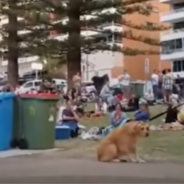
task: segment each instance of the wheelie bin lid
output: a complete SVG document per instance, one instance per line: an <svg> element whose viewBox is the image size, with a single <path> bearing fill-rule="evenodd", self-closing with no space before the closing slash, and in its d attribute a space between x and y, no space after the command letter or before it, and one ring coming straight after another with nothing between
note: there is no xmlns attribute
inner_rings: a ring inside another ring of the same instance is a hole
<svg viewBox="0 0 184 184"><path fill-rule="evenodd" d="M3 92L1 93L0 94L0 98L1 100L9 98L11 98L15 97L15 94L11 92Z"/></svg>
<svg viewBox="0 0 184 184"><path fill-rule="evenodd" d="M19 96L20 98L35 99L59 99L59 95L57 94L42 93L37 93L39 94L20 94Z"/></svg>

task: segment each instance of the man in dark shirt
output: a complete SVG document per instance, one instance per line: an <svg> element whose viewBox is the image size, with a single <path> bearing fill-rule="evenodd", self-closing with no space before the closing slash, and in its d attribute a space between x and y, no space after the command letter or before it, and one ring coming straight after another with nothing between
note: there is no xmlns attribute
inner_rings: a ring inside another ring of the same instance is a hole
<svg viewBox="0 0 184 184"><path fill-rule="evenodd" d="M62 115L62 124L70 127L71 131L71 135L72 139L73 137L77 137L78 135L78 122L79 118L77 114L76 113L73 108L72 103L71 101L67 101L66 106L67 107L63 110Z"/></svg>
<svg viewBox="0 0 184 184"><path fill-rule="evenodd" d="M97 74L99 73L97 71L94 77L93 76L91 80L92 80L97 91L98 95L99 95L103 86L106 82L107 81L109 80L107 75L105 75L101 77Z"/></svg>

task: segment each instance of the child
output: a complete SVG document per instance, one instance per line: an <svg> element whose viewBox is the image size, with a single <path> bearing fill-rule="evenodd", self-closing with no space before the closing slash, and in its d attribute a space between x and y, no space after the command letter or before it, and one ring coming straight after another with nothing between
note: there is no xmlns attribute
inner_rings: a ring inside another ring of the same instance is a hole
<svg viewBox="0 0 184 184"><path fill-rule="evenodd" d="M150 115L149 108L146 100L144 99L140 99L139 104L139 109L134 115L134 119L138 121L142 121L145 122L149 121Z"/></svg>

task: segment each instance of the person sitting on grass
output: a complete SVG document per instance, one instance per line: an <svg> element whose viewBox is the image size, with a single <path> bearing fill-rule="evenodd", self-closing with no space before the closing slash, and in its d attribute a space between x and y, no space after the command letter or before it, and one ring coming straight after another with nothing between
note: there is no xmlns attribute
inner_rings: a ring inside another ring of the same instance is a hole
<svg viewBox="0 0 184 184"><path fill-rule="evenodd" d="M126 115L123 111L123 109L120 103L115 106L115 110L111 113L110 119L111 125L107 127L103 130L103 135L105 136L107 135L116 128L123 126L127 121L128 120Z"/></svg>
<svg viewBox="0 0 184 184"><path fill-rule="evenodd" d="M150 116L149 107L146 100L144 99L140 99L139 104L139 109L136 113L135 111L134 118L134 120L146 122L149 121Z"/></svg>
<svg viewBox="0 0 184 184"><path fill-rule="evenodd" d="M152 91L150 89L145 93L144 98L148 101L146 102L150 105L153 105L155 101L154 95Z"/></svg>
<svg viewBox="0 0 184 184"><path fill-rule="evenodd" d="M77 114L74 110L72 102L69 99L66 103L66 107L65 108L62 112L62 125L64 125L68 126L71 130L71 137L74 138L78 136L78 132L79 130L78 126L79 118Z"/></svg>
<svg viewBox="0 0 184 184"><path fill-rule="evenodd" d="M131 97L128 102L128 106L126 107L124 107L124 111L126 112L130 112L135 111L139 109L139 98L135 96L137 95L133 94L132 93Z"/></svg>
<svg viewBox="0 0 184 184"><path fill-rule="evenodd" d="M108 112L113 112L115 109L116 105L120 103L118 98L116 94L112 94L114 95L110 98L109 97L108 106Z"/></svg>
<svg viewBox="0 0 184 184"><path fill-rule="evenodd" d="M179 106L177 99L178 101L178 99L174 97L176 96L171 95L169 99L168 108L166 113L165 124L160 126L159 125L159 130L183 130L184 128L184 106L182 105L178 111L177 107Z"/></svg>
<svg viewBox="0 0 184 184"><path fill-rule="evenodd" d="M102 101L106 101L104 102L109 103L109 99L113 98L111 97L113 96L111 91L110 90L110 86L109 81L106 81L106 82L102 88L102 89L99 96L104 100Z"/></svg>
<svg viewBox="0 0 184 184"><path fill-rule="evenodd" d="M165 119L165 124L170 124L176 121L177 121L177 117L178 113L179 112L177 108L173 108L178 105L177 99L173 97L175 96L171 95L169 98L169 102L167 104L168 106Z"/></svg>
<svg viewBox="0 0 184 184"><path fill-rule="evenodd" d="M84 111L85 105L81 98L81 96L77 96L73 101L74 105L74 109L77 114L81 117L84 115Z"/></svg>
<svg viewBox="0 0 184 184"><path fill-rule="evenodd" d="M97 115L97 116L106 114L107 112L107 105L100 96L95 104L95 114L93 115Z"/></svg>

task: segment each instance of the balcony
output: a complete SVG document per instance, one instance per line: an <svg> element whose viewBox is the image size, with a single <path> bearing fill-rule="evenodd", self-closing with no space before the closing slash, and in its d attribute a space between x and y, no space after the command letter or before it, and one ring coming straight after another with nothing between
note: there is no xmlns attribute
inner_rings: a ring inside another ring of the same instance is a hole
<svg viewBox="0 0 184 184"><path fill-rule="evenodd" d="M160 34L160 40L161 42L166 41L177 39L182 38L184 38L184 28L180 28L182 29L178 29L174 30L172 29L165 31Z"/></svg>
<svg viewBox="0 0 184 184"><path fill-rule="evenodd" d="M27 57L22 57L18 59L18 63L20 64L27 63L37 62L41 60L40 59L38 56L31 56ZM4 60L1 62L1 66L7 66L8 64L8 60Z"/></svg>
<svg viewBox="0 0 184 184"><path fill-rule="evenodd" d="M161 53L161 58L160 56L161 60L165 61L163 60L172 60L170 61L175 60L184 59L184 48L179 49L167 50L166 50Z"/></svg>
<svg viewBox="0 0 184 184"><path fill-rule="evenodd" d="M174 23L179 22L184 20L184 7L176 10L173 10L169 12L161 14L160 19L161 22L167 22Z"/></svg>
<svg viewBox="0 0 184 184"><path fill-rule="evenodd" d="M119 41L115 40L113 44L113 41L107 41L107 43L108 45L113 47L114 45L122 48L123 46L123 45L122 41Z"/></svg>
<svg viewBox="0 0 184 184"><path fill-rule="evenodd" d="M84 30L82 31L81 32L81 36L86 37L90 37L88 38L92 37L99 36L104 36L105 38L106 35L100 31L98 30ZM50 38L52 39L56 39L62 41L63 41L67 39L68 39L68 34L63 34L53 37Z"/></svg>
<svg viewBox="0 0 184 184"><path fill-rule="evenodd" d="M160 3L166 3L173 4L176 3L174 4L179 3L183 2L183 0L160 0Z"/></svg>
<svg viewBox="0 0 184 184"><path fill-rule="evenodd" d="M113 32L123 32L123 28L122 24L114 23L105 23L101 26L99 26L99 29L106 30L111 30Z"/></svg>

